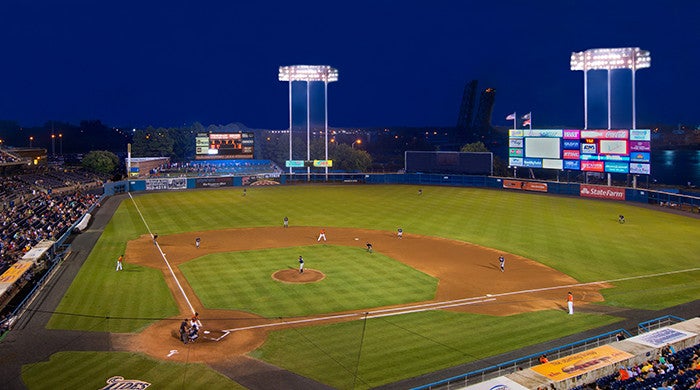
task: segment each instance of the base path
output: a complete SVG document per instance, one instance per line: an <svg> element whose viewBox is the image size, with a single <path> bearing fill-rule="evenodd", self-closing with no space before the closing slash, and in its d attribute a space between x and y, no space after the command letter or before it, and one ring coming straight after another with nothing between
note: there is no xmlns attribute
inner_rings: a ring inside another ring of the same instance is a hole
<svg viewBox="0 0 700 390"><path fill-rule="evenodd" d="M173 278L149 236L144 236L127 244L126 257L129 263L160 269L182 312L178 317L157 322L138 334L113 334L113 344L116 349L142 352L161 359L179 361L217 363L245 360L244 355L262 345L269 330L281 328L360 319L361 312L386 311L400 313L403 307L379 308L367 308L349 313L332 313L286 322L282 319L267 319L245 312L204 308L177 265L210 253L327 244L364 248L365 242L372 242L374 250L439 279L435 300L429 302L406 304L407 310L419 304L454 301L475 297L491 297L475 302L465 299L465 304L449 305L446 310L459 311L493 315L509 315L528 311L552 309L565 310L566 286L578 284L576 280L553 269L528 259L459 241L404 233L403 238L399 240L394 232L338 228L327 228L328 241L321 244L317 242L318 227L253 228L184 233L159 237L158 241L187 297L200 314L206 333L202 332L196 343L184 345L179 341L177 331L180 321L193 315ZM296 271L287 274L280 272L270 276L285 282L296 283L322 282L323 270L309 270L302 276ZM598 291L603 285L576 286L574 290L577 303L603 301L602 295ZM501 272L498 259L501 254L507 258L505 272ZM202 245L198 250L195 246L195 237L201 237ZM229 334L225 330L238 329Z"/></svg>

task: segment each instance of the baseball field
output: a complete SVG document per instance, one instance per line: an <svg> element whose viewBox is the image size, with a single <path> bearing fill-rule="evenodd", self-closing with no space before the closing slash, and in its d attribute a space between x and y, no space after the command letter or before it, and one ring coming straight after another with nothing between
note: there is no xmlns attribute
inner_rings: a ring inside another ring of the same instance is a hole
<svg viewBox="0 0 700 390"><path fill-rule="evenodd" d="M23 366L22 378L29 388L61 388L74 383L85 388L101 388L113 376L150 382L155 388L249 388L252 378L281 370L301 376L318 385L341 389L372 388L617 322L610 307L656 310L696 300L700 294L699 219L626 203L472 188L425 187L394 185L295 185L248 188L245 197L240 189L202 190L136 194L123 200L48 323L49 329L110 333L109 351L74 351L69 343L47 360ZM204 329L198 341L185 345L178 340L178 325L197 310ZM574 292L575 315L566 314L566 291ZM115 272L115 259L124 254L124 270ZM298 273L298 256L305 259L305 273ZM505 273L500 270L498 256L505 256ZM317 239L321 228L326 230L327 241ZM626 224L618 223L617 215L625 214ZM282 227L283 217L288 216L290 228ZM403 238L396 237L399 226L404 231ZM201 247L195 247L195 237L201 237ZM365 249L368 242L373 246L372 254Z"/></svg>

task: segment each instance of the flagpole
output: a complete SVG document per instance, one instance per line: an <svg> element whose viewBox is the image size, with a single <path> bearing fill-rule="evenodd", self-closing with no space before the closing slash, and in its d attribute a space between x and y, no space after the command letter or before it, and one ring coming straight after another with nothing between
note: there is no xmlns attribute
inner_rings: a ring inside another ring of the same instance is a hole
<svg viewBox="0 0 700 390"><path fill-rule="evenodd" d="M529 116L529 129L532 130L532 114L530 111Z"/></svg>
<svg viewBox="0 0 700 390"><path fill-rule="evenodd" d="M514 130L517 129L517 112L514 112L513 127Z"/></svg>

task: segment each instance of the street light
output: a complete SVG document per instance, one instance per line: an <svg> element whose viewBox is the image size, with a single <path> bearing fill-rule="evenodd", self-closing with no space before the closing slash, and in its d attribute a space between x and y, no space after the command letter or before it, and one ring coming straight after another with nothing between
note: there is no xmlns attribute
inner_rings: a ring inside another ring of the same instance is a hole
<svg viewBox="0 0 700 390"><path fill-rule="evenodd" d="M52 133L51 136L52 155L53 156L55 157L55 138L56 138L55 134Z"/></svg>
<svg viewBox="0 0 700 390"><path fill-rule="evenodd" d="M360 139L355 140L352 144L351 147L352 148L354 149L355 144L361 144L362 142L362 140Z"/></svg>
<svg viewBox="0 0 700 390"><path fill-rule="evenodd" d="M30 141L29 145L30 149L33 145L33 143L34 137L32 136L29 137L29 143Z"/></svg>
<svg viewBox="0 0 700 390"><path fill-rule="evenodd" d="M62 133L60 133L59 136L60 155L62 156Z"/></svg>
<svg viewBox="0 0 700 390"><path fill-rule="evenodd" d="M571 71L582 70L584 73L584 93L585 129L588 129L588 106L587 73L590 70L608 70L607 86L608 104L608 129L611 129L611 70L616 69L630 69L632 73L632 128L636 130L636 108L635 85L635 74L637 69L649 68L651 63L650 52L636 47L630 47L626 48L611 48L591 49L581 52L575 52L571 53L570 66Z"/></svg>
<svg viewBox="0 0 700 390"><path fill-rule="evenodd" d="M294 65L290 66L279 66L278 81L288 81L289 85L289 158L292 161L292 81L305 81L306 85L307 135L307 160L310 160L310 109L309 104L310 100L309 87L309 83L313 81L320 81L324 82L324 109L325 131L325 159L328 160L328 118L327 91L328 83L338 81L338 70L327 65ZM307 167L307 180L310 180L310 167ZM328 166L325 167L326 181L328 173ZM292 173L292 167L290 167L288 172Z"/></svg>

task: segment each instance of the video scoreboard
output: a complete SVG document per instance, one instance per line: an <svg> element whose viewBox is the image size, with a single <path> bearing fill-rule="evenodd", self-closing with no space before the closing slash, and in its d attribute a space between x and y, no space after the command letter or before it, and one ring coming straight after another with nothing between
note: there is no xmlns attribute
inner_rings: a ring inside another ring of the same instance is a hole
<svg viewBox="0 0 700 390"><path fill-rule="evenodd" d="M650 175L651 171L650 163L651 155L651 130L632 129L596 130L553 129L511 129L509 133L509 167L539 168L607 173L625 173Z"/></svg>
<svg viewBox="0 0 700 390"><path fill-rule="evenodd" d="M212 132L208 133L198 133L195 138L195 160L228 159L254 159L254 133L250 132L226 133L217 133Z"/></svg>

